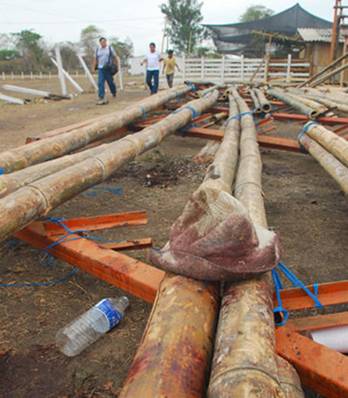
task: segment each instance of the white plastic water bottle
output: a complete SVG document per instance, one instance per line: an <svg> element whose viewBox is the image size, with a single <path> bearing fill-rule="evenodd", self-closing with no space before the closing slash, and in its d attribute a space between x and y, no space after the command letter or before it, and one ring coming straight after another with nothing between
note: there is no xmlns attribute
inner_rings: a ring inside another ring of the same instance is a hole
<svg viewBox="0 0 348 398"><path fill-rule="evenodd" d="M118 324L124 316L125 311L129 304L128 298L124 296L117 298L107 298L102 300L90 309L63 328L58 331L56 335L56 344L62 353L70 357L76 356L86 348L100 338L104 334L108 332Z"/></svg>

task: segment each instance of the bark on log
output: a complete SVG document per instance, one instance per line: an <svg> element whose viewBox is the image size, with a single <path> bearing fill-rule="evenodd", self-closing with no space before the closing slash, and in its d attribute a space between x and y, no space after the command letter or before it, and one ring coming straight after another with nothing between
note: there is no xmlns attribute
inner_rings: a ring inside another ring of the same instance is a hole
<svg viewBox="0 0 348 398"><path fill-rule="evenodd" d="M277 356L275 352L275 344L273 310L272 289L268 275L264 275L257 278L243 282L226 285L219 318L211 376L208 393L208 398L246 397L244 398L286 397L285 393L282 388L278 370ZM267 223L262 192L261 181L262 163L256 140L256 132L253 120L250 115L244 115L241 120L242 128L240 150L240 160L234 192L236 197L244 204L254 222L266 228ZM248 108L246 104L234 89L233 94L238 102L240 113L248 112Z"/></svg>
<svg viewBox="0 0 348 398"><path fill-rule="evenodd" d="M167 274L162 283L142 340L119 398L196 398L205 396L205 382L209 366L217 312L218 286L213 284L208 285L185 277ZM215 182L220 189L230 191L236 168L238 156L238 144L239 130L234 128L238 125L238 119L231 119L227 126L229 133L225 138L216 156L214 164L218 165L222 163L225 170L221 172L220 177L214 180L209 172L200 188ZM232 107L230 114L236 116L238 111ZM228 155L228 163L224 161Z"/></svg>
<svg viewBox="0 0 348 398"><path fill-rule="evenodd" d="M303 128L307 135L318 143L339 160L344 166L348 167L348 142L343 138L322 126L318 124L308 124Z"/></svg>
<svg viewBox="0 0 348 398"><path fill-rule="evenodd" d="M326 150L319 144L308 136L304 134L299 137L299 142L321 165L335 180L339 185L344 193L348 196L348 168L345 166L330 153Z"/></svg>
<svg viewBox="0 0 348 398"><path fill-rule="evenodd" d="M217 100L218 92L213 92L212 94L201 99L189 103L159 122L137 133L125 137L111 144L102 152L75 165L36 181L8 195L0 200L0 242L18 230L23 228L38 217L46 215L51 210L83 191L107 179L123 164L157 145L168 135L183 127L192 120L195 115L199 114L212 106Z"/></svg>
<svg viewBox="0 0 348 398"><path fill-rule="evenodd" d="M176 88L170 89L145 99L127 108L117 112L111 117L104 120L96 121L88 125L66 133L39 141L0 153L0 166L6 174L29 166L38 163L64 155L83 147L90 143L106 136L117 129L122 127L143 116L147 112L156 108L173 99L190 91L191 87L181 86Z"/></svg>
<svg viewBox="0 0 348 398"><path fill-rule="evenodd" d="M303 391L301 387L301 382L299 377L295 369L286 360L279 356L277 356L278 374L281 387L284 394L285 398L303 398L304 396Z"/></svg>

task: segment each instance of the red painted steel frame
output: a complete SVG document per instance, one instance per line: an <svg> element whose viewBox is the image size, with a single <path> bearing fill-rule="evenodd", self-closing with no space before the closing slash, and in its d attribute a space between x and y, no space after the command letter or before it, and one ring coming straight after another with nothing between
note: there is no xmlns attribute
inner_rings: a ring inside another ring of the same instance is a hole
<svg viewBox="0 0 348 398"><path fill-rule="evenodd" d="M116 227L119 227L131 225L145 225L148 221L147 215L145 211L132 211L134 212L118 213L88 217L81 217L64 220L64 224L73 231L80 230L92 231ZM47 236L60 235L65 234L66 232L63 227L58 224L47 221L48 222L43 222Z"/></svg>
<svg viewBox="0 0 348 398"><path fill-rule="evenodd" d="M100 247L96 242L84 238L77 235L71 235L67 240L48 250L48 252L72 265L76 266L98 278L118 287L150 303L154 301L158 287L164 275L164 272L130 257L124 254ZM44 228L40 222L34 222L28 227L16 233L15 236L36 248L44 249L60 238L46 236Z"/></svg>
<svg viewBox="0 0 348 398"><path fill-rule="evenodd" d="M279 112L276 112L272 113L273 118L277 120L283 120L304 122L309 121L309 118L305 115L299 114L285 113ZM323 124L333 124L331 125L340 124L348 124L348 118L342 117L320 117L315 121L317 121Z"/></svg>

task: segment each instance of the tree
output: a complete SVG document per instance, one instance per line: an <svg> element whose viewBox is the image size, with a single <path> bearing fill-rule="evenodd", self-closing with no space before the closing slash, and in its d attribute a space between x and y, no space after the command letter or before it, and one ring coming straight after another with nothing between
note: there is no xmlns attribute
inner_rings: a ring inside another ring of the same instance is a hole
<svg viewBox="0 0 348 398"><path fill-rule="evenodd" d="M248 22L265 18L270 16L274 14L274 11L268 8L261 5L252 5L254 6L249 6L246 10L240 17L240 21L243 22Z"/></svg>
<svg viewBox="0 0 348 398"><path fill-rule="evenodd" d="M41 42L42 36L32 30L24 30L12 34L16 47L23 59L26 70L34 71L43 70L42 66L47 64L48 55L45 51Z"/></svg>
<svg viewBox="0 0 348 398"><path fill-rule="evenodd" d="M205 33L205 28L200 25L200 24L203 19L201 12L202 3L195 0L169 0L167 4L164 3L159 6L162 12L166 16L168 24L166 31L174 47L178 52L187 53L192 53L195 48L204 37Z"/></svg>
<svg viewBox="0 0 348 398"><path fill-rule="evenodd" d="M80 43L84 52L85 57L88 63L92 63L93 58L94 58L98 40L102 33L102 30L97 27L94 25L89 25L81 31L80 38Z"/></svg>
<svg viewBox="0 0 348 398"><path fill-rule="evenodd" d="M18 58L19 56L19 55L18 51L10 49L0 49L0 61L8 60L12 60Z"/></svg>
<svg viewBox="0 0 348 398"><path fill-rule="evenodd" d="M134 48L133 43L130 38L126 38L125 41L121 41L116 37L112 37L109 41L110 45L112 46L116 53L120 58L121 64L123 66L127 66L128 64L128 60L133 54Z"/></svg>

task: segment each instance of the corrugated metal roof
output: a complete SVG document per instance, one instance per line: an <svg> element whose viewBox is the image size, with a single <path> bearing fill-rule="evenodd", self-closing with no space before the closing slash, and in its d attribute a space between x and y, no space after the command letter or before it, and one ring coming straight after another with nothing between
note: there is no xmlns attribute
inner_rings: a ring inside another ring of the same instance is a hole
<svg viewBox="0 0 348 398"><path fill-rule="evenodd" d="M306 42L321 42L330 43L331 41L332 30L331 29L327 29L305 28L300 28L299 27L298 32L302 39ZM340 37L340 42L344 42L344 38L341 34Z"/></svg>

